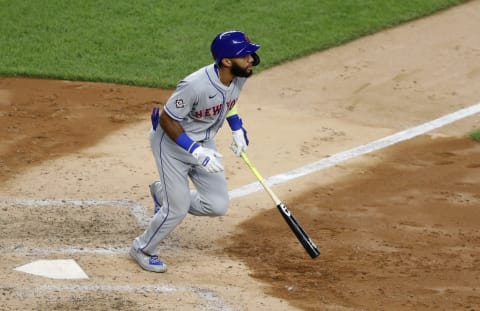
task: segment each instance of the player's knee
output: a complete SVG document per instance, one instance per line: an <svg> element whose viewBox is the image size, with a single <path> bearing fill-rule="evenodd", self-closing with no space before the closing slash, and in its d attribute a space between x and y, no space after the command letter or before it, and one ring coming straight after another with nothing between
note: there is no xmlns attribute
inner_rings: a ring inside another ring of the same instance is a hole
<svg viewBox="0 0 480 311"><path fill-rule="evenodd" d="M223 207L219 207L215 209L214 217L215 216L222 216L226 215L228 208L228 206L221 206Z"/></svg>
<svg viewBox="0 0 480 311"><path fill-rule="evenodd" d="M210 208L213 216L224 216L227 212L228 208L229 200L228 196L223 196L225 197L217 197Z"/></svg>

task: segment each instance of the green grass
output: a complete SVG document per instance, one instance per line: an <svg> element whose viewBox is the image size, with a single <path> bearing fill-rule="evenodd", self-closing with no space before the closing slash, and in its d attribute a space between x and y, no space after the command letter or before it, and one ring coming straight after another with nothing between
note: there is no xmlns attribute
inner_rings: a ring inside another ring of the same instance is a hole
<svg viewBox="0 0 480 311"><path fill-rule="evenodd" d="M119 0L81 0L0 0L0 76L29 76L76 80L100 81L172 88L181 77L211 61L209 49L211 40L218 32L229 29L238 29L247 32L252 40L262 45L259 53L262 58L261 70L289 60L347 42L354 39L437 11L467 1L461 0L311 0L293 1L289 0L223 1L218 0L200 1L196 0L168 1L139 0L135 1Z"/></svg>
<svg viewBox="0 0 480 311"><path fill-rule="evenodd" d="M480 141L480 129L475 131L474 130L471 134L470 132L470 138L476 141Z"/></svg>

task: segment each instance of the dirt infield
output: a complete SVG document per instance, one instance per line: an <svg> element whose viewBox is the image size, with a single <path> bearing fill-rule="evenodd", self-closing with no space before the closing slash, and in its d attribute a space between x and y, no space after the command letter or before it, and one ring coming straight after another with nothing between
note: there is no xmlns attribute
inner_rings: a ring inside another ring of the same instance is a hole
<svg viewBox="0 0 480 311"><path fill-rule="evenodd" d="M272 187L320 247L321 256L311 261L262 190L233 198L227 216L215 218L187 217L165 242L161 254L171 269L162 275L144 272L126 254L132 239L142 231L153 209L147 185L158 177L148 144L149 112L154 105L162 105L172 91L95 83L0 77L0 215L0 310L480 310L480 143L468 139L469 132L480 127L480 116L477 112L410 139L289 180L291 171L411 128L479 103L480 63L480 0L470 3L253 75L242 95L238 106L250 135L249 157L264 177L282 176L286 181ZM74 259L90 278L83 280L49 279L20 272L13 269L39 259ZM256 180L244 164L229 151L230 135L226 129L219 134L218 143L223 154L230 190L238 190Z"/></svg>

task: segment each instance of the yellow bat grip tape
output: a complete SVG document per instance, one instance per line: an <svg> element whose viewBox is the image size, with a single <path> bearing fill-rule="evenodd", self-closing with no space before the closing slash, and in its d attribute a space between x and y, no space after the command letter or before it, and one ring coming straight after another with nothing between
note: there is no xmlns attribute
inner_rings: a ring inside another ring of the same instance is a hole
<svg viewBox="0 0 480 311"><path fill-rule="evenodd" d="M268 186L263 178L257 170L250 161L247 156L244 152L241 152L241 157L250 169L260 183L267 192L276 205L280 204L282 202Z"/></svg>

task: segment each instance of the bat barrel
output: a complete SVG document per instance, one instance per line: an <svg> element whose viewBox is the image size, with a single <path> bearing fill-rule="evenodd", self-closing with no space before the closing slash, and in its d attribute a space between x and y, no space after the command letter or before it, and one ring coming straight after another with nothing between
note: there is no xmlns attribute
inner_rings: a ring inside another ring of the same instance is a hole
<svg viewBox="0 0 480 311"><path fill-rule="evenodd" d="M279 203L277 207L281 213L284 219L299 241L310 256L313 259L319 256L320 252L317 246L303 229L300 225L295 218L283 203Z"/></svg>
<svg viewBox="0 0 480 311"><path fill-rule="evenodd" d="M241 157L254 175L261 184L271 198L274 202L285 220L300 242L304 248L311 257L313 259L319 256L320 252L314 242L310 238L293 216L287 208L275 194L268 186L263 178L258 171L253 165L248 158L246 154L242 151Z"/></svg>

